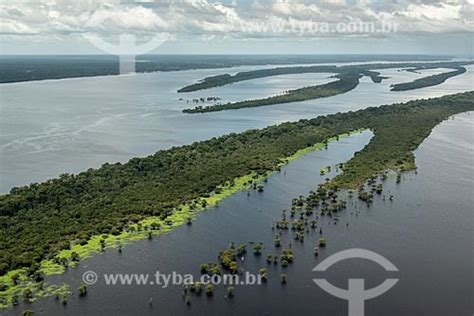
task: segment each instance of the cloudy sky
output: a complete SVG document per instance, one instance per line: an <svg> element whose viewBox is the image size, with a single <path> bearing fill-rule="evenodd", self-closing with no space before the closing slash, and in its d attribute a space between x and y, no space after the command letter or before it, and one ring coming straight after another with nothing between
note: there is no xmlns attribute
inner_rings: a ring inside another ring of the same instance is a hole
<svg viewBox="0 0 474 316"><path fill-rule="evenodd" d="M52 0L22 1L0 0L0 52L4 54L102 53L104 42L117 46L120 38L133 38L137 45L152 43L145 48L151 53L215 53L287 53L291 54L360 53L414 53L472 55L474 42L474 0L319 0L308 1L304 0L218 0L157 0L153 1L113 0L96 1L88 0Z"/></svg>

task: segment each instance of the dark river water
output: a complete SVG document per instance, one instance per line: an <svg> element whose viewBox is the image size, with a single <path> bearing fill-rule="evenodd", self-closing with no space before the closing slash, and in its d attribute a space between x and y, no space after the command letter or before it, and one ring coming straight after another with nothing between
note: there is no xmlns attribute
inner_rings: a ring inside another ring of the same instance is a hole
<svg viewBox="0 0 474 316"><path fill-rule="evenodd" d="M311 281L320 274L311 270L325 258L339 251L354 248L368 249L385 257L398 268L398 272L387 272L380 266L367 260L351 259L335 264L321 275L340 289L347 288L348 278L364 278L366 288L372 288L388 278L396 278L400 281L385 294L365 302L366 315L472 315L474 295L473 255L474 155L474 112L459 115L440 124L415 152L419 173L404 174L401 184L396 184L394 179L387 180L384 190L386 195L394 194L394 201L377 196L370 208L354 199L340 215L339 225L324 216L319 223L327 240L327 247L315 258L312 248L320 237L319 231L311 231L303 243L293 241L294 263L287 268L266 264L265 254L274 251L271 223L280 217L282 209L289 207L292 198L306 194L327 176L320 176L320 168L347 160L367 144L373 134L366 132L330 144L328 150L314 152L292 162L280 172L271 176L263 193L251 192L240 192L224 200L219 207L199 214L192 226L184 226L152 240L145 240L126 246L121 255L112 249L84 261L76 268L69 269L64 275L50 278L50 281L70 283L74 293L65 306L51 298L26 306L22 305L8 313L18 313L25 308L31 308L41 315L347 315L347 301L331 296ZM250 252L241 266L254 274L261 267L268 267L269 280L266 284L250 286L237 285L234 299L225 299L224 286L216 286L213 297L191 295L191 306L185 304L180 286L161 287L156 285L126 286L106 285L103 278L89 287L88 296L84 299L77 297L77 288L85 271L94 271L100 276L106 273L177 273L199 275L199 264L215 260L218 252L232 241L238 243L254 241L264 243L263 257L256 257ZM287 274L287 285L279 283L282 270ZM283 233L283 244L287 245L289 233ZM153 300L152 307L148 304L150 296Z"/></svg>

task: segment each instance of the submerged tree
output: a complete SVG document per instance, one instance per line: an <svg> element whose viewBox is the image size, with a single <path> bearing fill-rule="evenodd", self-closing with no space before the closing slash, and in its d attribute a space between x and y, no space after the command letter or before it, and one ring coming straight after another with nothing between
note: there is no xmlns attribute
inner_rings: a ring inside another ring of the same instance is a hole
<svg viewBox="0 0 474 316"><path fill-rule="evenodd" d="M266 282L268 278L268 272L266 268L262 268L260 269L259 269L258 273L260 277L263 282Z"/></svg>
<svg viewBox="0 0 474 316"><path fill-rule="evenodd" d="M77 252L73 251L71 254L71 260L75 262L78 262L80 258L79 254Z"/></svg>
<svg viewBox="0 0 474 316"><path fill-rule="evenodd" d="M210 297L211 296L213 296L214 286L213 284L207 284L206 287L206 295Z"/></svg>
<svg viewBox="0 0 474 316"><path fill-rule="evenodd" d="M209 272L209 264L205 263L200 265L200 270L201 274L208 274Z"/></svg>
<svg viewBox="0 0 474 316"><path fill-rule="evenodd" d="M82 297L86 296L87 294L87 285L83 283L82 282L78 289L79 296Z"/></svg>
<svg viewBox="0 0 474 316"><path fill-rule="evenodd" d="M325 247L326 245L326 238L320 238L319 241L319 247Z"/></svg>
<svg viewBox="0 0 474 316"><path fill-rule="evenodd" d="M235 287L231 286L230 285L227 289L227 294L229 298L231 298L235 296Z"/></svg>
<svg viewBox="0 0 474 316"><path fill-rule="evenodd" d="M261 251L263 247L261 243L256 243L253 247L254 251L254 255L258 256L261 255Z"/></svg>

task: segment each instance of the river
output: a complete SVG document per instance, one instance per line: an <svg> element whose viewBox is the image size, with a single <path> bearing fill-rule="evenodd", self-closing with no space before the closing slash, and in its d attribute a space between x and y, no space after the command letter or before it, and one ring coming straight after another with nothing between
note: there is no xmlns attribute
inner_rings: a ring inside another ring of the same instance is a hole
<svg viewBox="0 0 474 316"><path fill-rule="evenodd" d="M410 91L390 92L390 84L409 81L430 74L442 72L442 69L427 70L420 73L383 69L381 74L390 78L377 85L365 76L357 88L345 94L317 100L232 111L190 115L180 112L185 108L193 107L192 98L209 97L221 97L222 102L264 97L277 94L287 90L331 81L328 74L313 74L289 75L246 81L227 86L185 94L175 93L180 88L208 76L264 68L253 66L231 68L149 73L132 75L25 82L0 85L0 192L6 193L13 187L46 180L65 172L75 173L110 162L125 162L131 158L149 155L159 150L233 132L238 132L252 128L261 128L269 125L327 114L427 97L432 97L472 90L474 79L474 66L470 66L465 74L450 79L441 85Z"/></svg>

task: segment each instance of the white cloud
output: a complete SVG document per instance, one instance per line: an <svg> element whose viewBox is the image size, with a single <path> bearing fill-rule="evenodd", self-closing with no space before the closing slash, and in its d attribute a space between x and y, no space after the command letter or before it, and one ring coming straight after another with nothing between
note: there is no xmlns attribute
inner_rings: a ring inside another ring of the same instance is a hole
<svg viewBox="0 0 474 316"><path fill-rule="evenodd" d="M313 1L297 0L254 1L250 4L240 4L236 1L227 5L209 0L145 1L140 2L112 0L98 1L87 0L79 1L53 0L42 0L33 2L21 1L0 1L1 34L41 34L62 35L93 32L103 35L115 35L126 32L144 34L158 32L168 32L178 36L196 34L204 38L219 35L231 36L236 38L298 36L318 38L325 35L320 32L302 32L301 28L312 23L330 23L369 22L379 25L387 22L398 25L398 33L422 33L473 32L474 0L406 1L391 2L363 0L354 1L336 0ZM291 23L298 23L298 28L291 28Z"/></svg>
<svg viewBox="0 0 474 316"><path fill-rule="evenodd" d="M152 32L164 29L168 26L166 22L152 10L139 6L135 7L128 7L124 8L116 7L106 9L102 8L91 13L87 18L83 19L84 27L89 30L101 32L132 32L137 31Z"/></svg>
<svg viewBox="0 0 474 316"><path fill-rule="evenodd" d="M39 32L38 31L32 28L27 25L20 22L14 20L10 20L2 19L0 22L0 34L19 35L29 35L36 34Z"/></svg>

